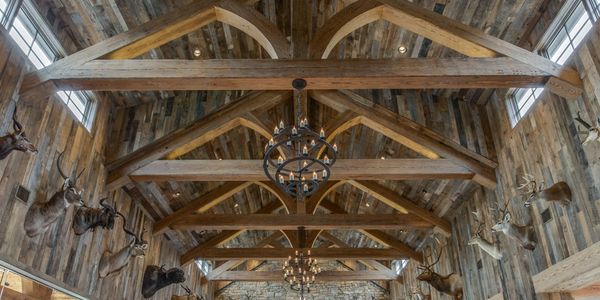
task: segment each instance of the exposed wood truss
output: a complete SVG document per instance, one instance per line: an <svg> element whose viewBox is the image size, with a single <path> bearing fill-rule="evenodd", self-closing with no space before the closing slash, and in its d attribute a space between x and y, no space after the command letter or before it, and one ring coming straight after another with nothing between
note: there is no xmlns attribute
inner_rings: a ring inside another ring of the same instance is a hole
<svg viewBox="0 0 600 300"><path fill-rule="evenodd" d="M470 57L493 57L506 56L550 74L554 78L549 85L551 90L561 96L568 98L574 98L581 93L582 81L575 70L563 67L543 57L516 46L457 21L430 11L404 0L366 0L355 2L333 16L317 33L311 42L310 49L312 58L327 58L333 49L343 37L363 26L378 20L382 19L413 32Z"/></svg>
<svg viewBox="0 0 600 300"><path fill-rule="evenodd" d="M385 272L377 271L324 271L319 274L319 281L327 282L328 281L338 282L349 281L368 281L391 280L397 280L399 276L391 276ZM276 271L269 272L267 271L226 271L210 279L213 281L255 281L259 282L266 281L283 281L283 273Z"/></svg>
<svg viewBox="0 0 600 300"><path fill-rule="evenodd" d="M198 252L197 258L207 260L223 260L240 259L281 260L285 260L295 252L299 248L285 248L281 249L267 248L209 248ZM405 254L395 249L354 248L311 248L311 256L318 259L335 260L342 260L346 259L351 260L363 259L384 260L391 260L407 258Z"/></svg>
<svg viewBox="0 0 600 300"><path fill-rule="evenodd" d="M443 88L501 88L524 87L543 87L551 75L534 67L523 64L511 58L409 58L390 61L362 59L358 60L185 60L97 60L59 70L45 77L59 89L64 90L123 91L192 90L290 90L292 81L300 74L307 82L307 89L314 90L341 89L420 89Z"/></svg>
<svg viewBox="0 0 600 300"><path fill-rule="evenodd" d="M495 171L496 163L480 155L466 149L460 145L407 118L399 116L384 108L377 105L350 91L312 91L311 96L316 100L339 111L350 111L361 116L361 122L369 127L381 132L395 140L428 157L434 158L438 155L449 159L458 165L464 166L476 174L473 180L489 188L494 188L496 183Z"/></svg>
<svg viewBox="0 0 600 300"><path fill-rule="evenodd" d="M230 130L243 123L238 120L245 116L250 112L264 110L274 106L289 98L291 92L252 92L221 109L184 128L175 131L166 136L119 159L106 166L109 171L108 184L114 188L120 187L129 180L127 176L132 172L144 166L153 161L169 155L173 155L174 151L177 155L181 155L215 138L221 134ZM245 123L251 122L247 119Z"/></svg>
<svg viewBox="0 0 600 300"><path fill-rule="evenodd" d="M332 180L398 180L421 179L473 179L477 174L446 159L433 160L427 159L339 159L332 168ZM133 181L256 181L265 180L265 175L262 166L263 160L159 160L151 163L129 174Z"/></svg>
<svg viewBox="0 0 600 300"><path fill-rule="evenodd" d="M245 215L203 214L198 214L178 218L170 227L177 229L218 230L295 230L299 227L304 227L309 230L316 229L330 230L334 229L349 230L372 229L387 230L400 229L409 227L418 228L431 228L431 225L418 217L410 215L351 215L347 214L343 215L336 214L324 215L302 215L298 214L286 215L257 214Z"/></svg>

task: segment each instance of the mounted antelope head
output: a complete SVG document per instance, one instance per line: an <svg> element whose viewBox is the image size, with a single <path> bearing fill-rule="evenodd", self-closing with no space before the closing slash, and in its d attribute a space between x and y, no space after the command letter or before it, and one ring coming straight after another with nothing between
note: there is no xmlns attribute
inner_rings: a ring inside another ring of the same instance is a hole
<svg viewBox="0 0 600 300"><path fill-rule="evenodd" d="M579 133L586 133L587 135L582 144L585 145L591 142L600 142L600 117L598 117L596 126L595 127L591 125L587 122L582 119L579 112L578 111L576 119L575 120L585 127L587 131L582 131L584 132L579 131Z"/></svg>
<svg viewBox="0 0 600 300"><path fill-rule="evenodd" d="M475 217L475 221L477 222L477 230L474 236L468 241L468 245L476 245L483 251L487 253L495 259L497 260L501 260L503 256L502 252L498 248L498 247L490 242L481 235L485 227L485 223L482 220L481 211L477 210L478 211L472 212Z"/></svg>
<svg viewBox="0 0 600 300"><path fill-rule="evenodd" d="M191 289L187 286L181 285L182 288L186 291L187 295L183 296L179 296L173 295L171 299L172 300L204 300L204 296L200 297L193 293L192 293Z"/></svg>
<svg viewBox="0 0 600 300"><path fill-rule="evenodd" d="M502 232L507 236L519 242L521 246L525 249L530 250L534 250L537 244L537 240L535 235L535 231L532 225L527 225L523 226L517 225L511 222L511 215L507 208L508 204L508 200L504 206L504 208L499 212L501 212L499 220L492 228L492 232Z"/></svg>
<svg viewBox="0 0 600 300"><path fill-rule="evenodd" d="M441 255L445 246L441 246L441 244L435 236L435 240L440 247L440 249L436 259L432 264L426 265L422 264L417 268L423 272L417 276L417 280L424 281L428 283L438 291L454 297L454 299L462 299L463 291L463 282L461 276L455 273L452 273L446 276L443 276L433 271L433 267L440 261ZM433 246L432 251L433 253Z"/></svg>
<svg viewBox="0 0 600 300"><path fill-rule="evenodd" d="M143 235L147 231L144 229L139 237L134 233L130 231L126 228L126 218L118 212L116 212L123 220L123 231L128 235L133 237L132 241L126 246L115 253L109 251L105 251L99 263L98 269L99 277L102 278L119 273L122 269L128 265L128 263L132 257L145 257L145 252L148 248L148 242L143 239Z"/></svg>
<svg viewBox="0 0 600 300"><path fill-rule="evenodd" d="M167 270L162 267L164 266L159 267L154 265L148 265L144 273L143 281L142 286L142 294L146 299L151 297L159 290L172 284L181 283L186 281L185 274L182 270L178 268L174 268Z"/></svg>
<svg viewBox="0 0 600 300"><path fill-rule="evenodd" d="M528 196L524 203L525 207L530 207L533 201L540 199L540 200L557 202L563 205L566 205L570 203L572 194L570 188L566 182L559 182L551 186L550 188L544 189L543 184L538 185L537 182L533 176L527 173L523 178L525 182L518 187L519 190L524 190L523 194Z"/></svg>
<svg viewBox="0 0 600 300"><path fill-rule="evenodd" d="M15 109L13 113L13 126L14 132L1 137L0 138L0 160L5 159L13 150L24 152L28 152L37 153L38 151L34 145L28 140L23 130L22 126L17 120L16 113L17 115L17 108L15 105Z"/></svg>
<svg viewBox="0 0 600 300"><path fill-rule="evenodd" d="M103 208L91 208L84 206L78 208L74 216L72 227L76 235L81 235L90 230L94 231L98 227L106 229L113 229L116 216L118 212L104 201L108 200L105 198L100 201L100 205Z"/></svg>
<svg viewBox="0 0 600 300"><path fill-rule="evenodd" d="M34 237L44 232L65 213L66 209L71 205L81 206L85 204L82 199L83 190L79 190L76 186L76 182L85 170L85 167L77 177L73 176L69 177L65 175L60 166L64 152L59 155L57 162L57 168L64 181L61 191L57 192L46 202L34 202L29 208L25 217L24 226L27 236Z"/></svg>

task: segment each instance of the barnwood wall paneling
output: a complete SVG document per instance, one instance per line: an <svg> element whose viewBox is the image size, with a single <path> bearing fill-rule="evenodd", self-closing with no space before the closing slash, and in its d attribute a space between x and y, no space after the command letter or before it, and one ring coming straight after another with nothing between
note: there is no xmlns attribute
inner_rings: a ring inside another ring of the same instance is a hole
<svg viewBox="0 0 600 300"><path fill-rule="evenodd" d="M588 41L581 45L570 61L579 71L584 81L584 95L575 101L569 101L545 92L526 116L512 129L505 104L506 91L496 91L485 108L481 108L489 117L489 122L493 129L492 136L498 156L498 187L495 192L478 189L470 200L465 202L452 213L453 233L447 249L437 270L444 275L452 271L461 273L465 282L465 299L487 299L503 292L506 299L571 299L568 294L536 294L531 277L599 241L600 165L600 145L596 142L582 147L582 137L577 134L577 124L573 119L577 112L592 123L600 114L600 27L596 26L589 35ZM539 244L533 252L525 250L502 234L484 233L487 239L497 243L504 252L504 258L498 262L474 246L466 245L477 226L471 213L477 209L483 212L487 229L496 223L498 216L490 207L497 203L501 207L506 200L510 201L509 207L514 221L521 225L533 222ZM549 186L560 181L567 181L573 193L573 203L566 207L538 201L529 209L523 206L524 199L516 189L521 182L523 173L529 173L544 181ZM417 284L414 279L418 273L410 263L405 274L405 285L393 288L399 300ZM433 291L433 299L449 299ZM544 223L542 215L547 210L551 218ZM422 285L425 294L429 293L428 286Z"/></svg>
<svg viewBox="0 0 600 300"><path fill-rule="evenodd" d="M128 227L139 231L144 227L151 228L151 220L143 214L140 208L122 191L108 196L105 189L104 149L112 143L106 140L107 123L110 107L109 102L100 100L95 124L91 134L74 120L58 98L47 99L40 99L36 105L27 107L17 104L19 120L24 126L26 134L40 150L37 155L14 153L0 163L0 222L0 259L12 264L65 288L94 299L139 299L143 272L147 264L164 264L168 267L177 266L179 254L166 240L146 234L151 246L145 257L134 260L119 275L100 280L97 275L97 265L105 249L115 251L128 244L129 240L121 229L121 219L117 220L114 231L99 230L76 237L71 228L74 209L70 208L44 235L31 239L26 237L23 227L24 217L29 205L37 200L46 200L62 187L63 181L58 172L55 161L59 153L66 150L62 166L66 173L74 167L79 171L87 167L80 180L87 206L97 207L100 197L112 196L111 203L117 203L117 209L128 218ZM0 130L3 134L12 130L12 114L22 76L33 68L3 28L0 28L0 114L2 118ZM189 286L200 292L200 274L195 265L191 264L185 269ZM14 199L14 188L19 184L27 188L31 193L27 204ZM184 295L184 291L178 285L166 289L157 294L153 299L169 299L172 294Z"/></svg>

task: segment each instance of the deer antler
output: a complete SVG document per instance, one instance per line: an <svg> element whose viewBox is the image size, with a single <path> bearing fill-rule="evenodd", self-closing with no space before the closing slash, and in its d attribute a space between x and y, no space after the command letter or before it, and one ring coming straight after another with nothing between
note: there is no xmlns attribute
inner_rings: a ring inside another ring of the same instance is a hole
<svg viewBox="0 0 600 300"><path fill-rule="evenodd" d="M588 123L581 118L580 113L579 111L574 119L583 125L587 130L591 130L593 127Z"/></svg>
<svg viewBox="0 0 600 300"><path fill-rule="evenodd" d="M58 158L57 161L57 166L59 173L64 180L70 179L69 178L69 177L65 175L65 174L61 168L62 160L63 154L64 156L64 151L60 153Z"/></svg>
<svg viewBox="0 0 600 300"><path fill-rule="evenodd" d="M481 221L482 219L481 213L478 208L475 212L472 212L475 218L475 220L477 223L477 230L475 234L477 236L479 236L483 230L485 225L485 223Z"/></svg>
<svg viewBox="0 0 600 300"><path fill-rule="evenodd" d="M521 190L527 188L525 187L529 187L531 188L524 193L529 193L534 192L537 188L537 182L535 179L535 177L530 174L525 174L522 178L525 182L518 187L518 190Z"/></svg>
<svg viewBox="0 0 600 300"><path fill-rule="evenodd" d="M435 235L434 238L434 239L439 246L440 244L440 249L436 259L433 263L429 265L429 268L431 268L437 264L440 260L443 250L445 246L442 246L441 242L439 240Z"/></svg>
<svg viewBox="0 0 600 300"><path fill-rule="evenodd" d="M15 106L12 118L13 122L13 127L16 133L17 132L21 132L23 128L21 124L18 121L16 115L17 117L17 107L15 104Z"/></svg>

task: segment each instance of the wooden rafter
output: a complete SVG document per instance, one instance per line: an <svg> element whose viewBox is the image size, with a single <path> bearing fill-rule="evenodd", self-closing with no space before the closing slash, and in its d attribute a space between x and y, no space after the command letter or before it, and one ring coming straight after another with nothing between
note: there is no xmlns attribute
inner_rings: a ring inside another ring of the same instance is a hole
<svg viewBox="0 0 600 300"><path fill-rule="evenodd" d="M224 260L239 259L282 260L286 260L289 256L293 255L296 250L301 250L298 248L286 248L282 249L268 248L209 248L198 252L197 258L207 260ZM395 249L354 248L310 248L311 256L318 259L324 259L328 260L335 259L346 259L351 260L362 259L385 260L394 260L407 258L405 254Z"/></svg>
<svg viewBox="0 0 600 300"><path fill-rule="evenodd" d="M493 57L504 56L512 58L522 63L536 68L553 76L548 85L552 91L565 98L573 98L581 94L582 82L578 74L575 70L563 67L543 57L485 33L480 30L418 6L405 0L365 0L356 2L348 6L329 19L315 35L310 46L311 58L327 58L333 49L343 37L369 23L382 19L413 32L470 57Z"/></svg>
<svg viewBox="0 0 600 300"><path fill-rule="evenodd" d="M453 141L438 134L424 126L404 117L398 115L350 91L311 91L312 98L335 109L349 110L361 116L362 122L371 128L397 140L408 147L420 153L428 153L433 152L452 161L457 165L463 166L476 174L473 180L489 188L495 188L496 182L495 171L496 163L474 152L467 149Z"/></svg>
<svg viewBox="0 0 600 300"><path fill-rule="evenodd" d="M471 179L477 174L446 159L433 160L427 159L339 159L332 168L331 180L404 180L427 179ZM130 174L130 178L135 181L258 181L266 179L262 166L263 160L162 160L152 162Z"/></svg>
<svg viewBox="0 0 600 300"><path fill-rule="evenodd" d="M118 187L129 180L127 176L132 172L146 165L151 162L166 156L176 151L180 154L186 152L180 149L192 150L189 145L200 145L215 138L219 135L230 130L240 124L231 120L238 120L249 112L266 109L274 106L289 98L291 92L276 92L253 92L244 96L223 108L183 128L177 130L109 164L106 168L109 170L108 181L108 185L114 188Z"/></svg>
<svg viewBox="0 0 600 300"><path fill-rule="evenodd" d="M391 214L379 215L361 214L355 215L347 214L341 215L337 214L323 215L301 215L295 214L289 215L255 214L242 215L236 214L231 215L223 214L197 214L180 217L171 224L172 229L224 230L295 230L299 227L304 227L309 230L330 230L334 229L347 230L376 229L383 230L404 229L408 227L415 228L432 228L431 224L418 217L411 215L401 215Z"/></svg>
<svg viewBox="0 0 600 300"><path fill-rule="evenodd" d="M360 59L352 60L266 60L262 59L218 60L173 60L169 59L151 60L97 60L59 70L45 77L59 89L68 90L116 91L196 90L292 90L291 83L300 73L307 82L307 89L314 90L343 89L421 89L444 88L491 88L542 87L551 76L550 74L510 58L409 58L393 60Z"/></svg>
<svg viewBox="0 0 600 300"><path fill-rule="evenodd" d="M398 280L399 276L391 276L388 273L379 271L324 271L318 275L318 280L321 282L332 282L355 281L377 281ZM251 281L255 282L272 281L283 281L283 273L279 271L228 271L222 273L219 275L212 278L211 281Z"/></svg>
<svg viewBox="0 0 600 300"><path fill-rule="evenodd" d="M235 27L255 39L269 54L273 58L290 58L289 44L281 32L263 15L251 8L233 0L200 0L180 8L172 12L152 20L136 28L117 35L67 57L44 69L26 75L21 88L22 97L28 94L38 95L43 93L33 90L42 88L47 96L59 87L48 80L56 74L72 67L78 66L97 59L127 59L136 57L196 30L214 21L219 21Z"/></svg>

